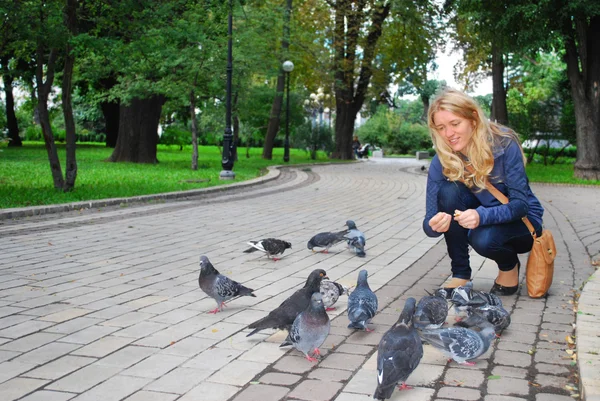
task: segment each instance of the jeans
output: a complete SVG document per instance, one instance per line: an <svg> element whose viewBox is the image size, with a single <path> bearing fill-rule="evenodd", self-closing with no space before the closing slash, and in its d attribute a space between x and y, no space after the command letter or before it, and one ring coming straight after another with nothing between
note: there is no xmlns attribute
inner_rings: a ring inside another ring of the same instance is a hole
<svg viewBox="0 0 600 401"><path fill-rule="evenodd" d="M470 244L477 253L496 262L501 271L510 271L519 263L518 254L530 252L533 244L533 239L525 224L520 220L501 224L481 226L471 230L461 226L453 219L449 229L444 235L451 263L452 277L464 279L470 279L472 273L469 260L468 245ZM441 185L438 195L438 210L453 215L455 210L475 209L482 204L463 183L447 181ZM532 222L537 233L541 236L541 228Z"/></svg>

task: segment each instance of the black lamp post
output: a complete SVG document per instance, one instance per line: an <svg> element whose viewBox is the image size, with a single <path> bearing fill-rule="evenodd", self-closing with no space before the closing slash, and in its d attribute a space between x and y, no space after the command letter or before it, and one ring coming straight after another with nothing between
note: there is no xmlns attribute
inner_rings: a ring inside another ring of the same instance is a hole
<svg viewBox="0 0 600 401"><path fill-rule="evenodd" d="M289 162L290 158L289 153L289 114L290 110L289 103L289 96L290 74L294 67L294 63L288 60L283 63L282 67L286 75L287 82L286 87L286 124L285 131L284 152L284 156L283 158L284 162Z"/></svg>
<svg viewBox="0 0 600 401"><path fill-rule="evenodd" d="M230 9L228 19L228 44L227 67L226 71L227 75L226 86L226 123L223 140L222 163L223 170L220 173L220 179L225 180L235 179L235 174L232 170L234 165L234 146L231 119L232 121L232 104L231 106L233 61L232 60L232 26L233 0L229 0Z"/></svg>

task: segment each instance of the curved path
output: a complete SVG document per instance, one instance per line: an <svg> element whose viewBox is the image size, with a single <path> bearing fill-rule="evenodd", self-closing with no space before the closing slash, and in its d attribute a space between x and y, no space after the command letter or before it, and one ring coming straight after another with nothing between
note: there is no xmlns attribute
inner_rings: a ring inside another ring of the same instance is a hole
<svg viewBox="0 0 600 401"><path fill-rule="evenodd" d="M407 296L418 297L443 283L449 275L449 263L443 241L426 237L421 230L426 178L416 160L371 160L358 163L284 169L277 179L255 186L207 194L181 200L124 207L113 206L1 221L2 261L0 268L0 400L251 401L272 401L284 399L358 401L370 401L376 383L375 362L376 347L383 333L395 322ZM548 299L533 300L523 295L504 299L514 322L474 368L448 363L427 345L425 356L407 383L416 389L393 393L392 400L440 400L447 399L501 401L522 400L551 401L572 400L578 386L577 367L567 350L576 349L566 341L582 342L572 331L576 315L593 322L593 312L600 311L600 301L579 316L574 311L579 287L593 272L591 260L599 254L598 223L598 188L533 186L547 210L546 223L555 233L558 249L555 282ZM266 330L247 339L247 325L267 313L303 284L310 270L323 267L331 279L354 286L359 269L368 269L370 286L377 291L381 307L373 322L374 334L347 330L346 298L342 299L332 317L332 330L323 347L323 359L317 364L308 363L298 352L278 347L285 333ZM215 305L197 287L198 257L206 254L218 270L256 290L256 298L245 297L232 302L224 312L212 315L205 313ZM342 229L346 219L354 219L368 238L367 257L361 260L339 245L329 254L311 254L304 245L316 232ZM257 254L242 254L247 240L278 236L294 244L281 261L273 262ZM476 288L489 289L495 275L492 264L474 253L472 257ZM586 374L600 376L597 359ZM594 358L594 345L578 353Z"/></svg>

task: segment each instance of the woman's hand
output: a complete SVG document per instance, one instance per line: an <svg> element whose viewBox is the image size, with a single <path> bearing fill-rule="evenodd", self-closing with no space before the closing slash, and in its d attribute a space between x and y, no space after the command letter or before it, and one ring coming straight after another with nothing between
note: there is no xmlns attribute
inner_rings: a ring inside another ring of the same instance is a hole
<svg viewBox="0 0 600 401"><path fill-rule="evenodd" d="M467 229L474 229L478 227L480 222L480 217L477 211L473 209L469 209L464 211L460 211L456 210L454 215L454 219L458 224Z"/></svg>
<svg viewBox="0 0 600 401"><path fill-rule="evenodd" d="M439 212L429 220L429 225L433 231L441 233L447 232L449 230L452 219L451 215L444 212Z"/></svg>

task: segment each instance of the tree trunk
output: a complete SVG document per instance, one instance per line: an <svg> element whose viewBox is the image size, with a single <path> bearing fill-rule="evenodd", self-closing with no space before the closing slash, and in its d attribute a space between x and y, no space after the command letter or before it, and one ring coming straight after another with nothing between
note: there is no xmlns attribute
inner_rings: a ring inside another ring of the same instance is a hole
<svg viewBox="0 0 600 401"><path fill-rule="evenodd" d="M191 119L192 139L192 144L193 150L192 154L191 169L195 171L198 169L198 128L197 115L195 110L196 106L196 100L194 90L191 90L190 95L190 115Z"/></svg>
<svg viewBox="0 0 600 401"><path fill-rule="evenodd" d="M565 40L565 58L567 66L567 74L570 82L576 122L577 152L576 162L574 166L574 176L581 179L592 180L600 180L600 97L599 93L600 71L600 16L593 16L589 22L575 21L579 28L586 27L575 31L571 25L571 21L567 21ZM586 55L585 59L581 59L580 55ZM582 47L577 49L577 44Z"/></svg>
<svg viewBox="0 0 600 401"><path fill-rule="evenodd" d="M285 84L285 73L281 65L280 67L277 82L276 91L272 106L263 148L263 159L272 160L272 153L276 136L279 130L280 122L280 117L282 109ZM290 23L292 7L292 0L286 0L286 8L284 14L283 36L281 44L282 54L283 58L287 56L289 48L290 34ZM282 64L285 60L281 60Z"/></svg>
<svg viewBox="0 0 600 401"><path fill-rule="evenodd" d="M38 109L40 122L50 165L54 188L62 190L64 186L64 181L55 143L48 110L47 102L54 78L54 71L57 54L56 49L51 49L46 68L44 68L44 55L45 50L42 44L38 44L36 53L37 57L36 76L36 80L38 95ZM46 73L46 80L44 83L44 69Z"/></svg>
<svg viewBox="0 0 600 401"><path fill-rule="evenodd" d="M12 84L13 82L13 78L8 67L8 57L3 57L1 61L3 71L2 75L4 87L6 106L5 104L7 124L9 143L8 141L8 146L13 147L22 147L22 141L19 135L18 121L17 120L14 108L14 100Z"/></svg>
<svg viewBox="0 0 600 401"><path fill-rule="evenodd" d="M371 9L366 8L366 1L361 1L355 8L347 1L338 1L335 5L333 49L334 47L334 66L336 106L335 141L335 151L331 154L333 158L349 160L354 158L352 147L352 139L354 131L354 121L364 102L372 75L372 65L378 41L381 35L385 20L389 14L392 2L378 3ZM366 37L363 42L359 37L364 25L368 25ZM367 12L371 17L370 21L366 19ZM360 69L357 68L356 63L360 63Z"/></svg>
<svg viewBox="0 0 600 401"><path fill-rule="evenodd" d="M119 133L115 149L108 160L114 162L122 162L145 163L154 164L158 162L157 158L158 128L164 97L161 95L153 95L152 97L143 99L138 98L134 98L129 105L121 105L120 110L120 114Z"/></svg>
<svg viewBox="0 0 600 401"><path fill-rule="evenodd" d="M115 148L117 141L119 129L120 111L120 102L101 102L100 105L104 118L105 122L106 146L111 148Z"/></svg>
<svg viewBox="0 0 600 401"><path fill-rule="evenodd" d="M422 117L421 117L423 122L426 123L427 123L428 110L429 108L430 102L430 98L429 94L422 94L420 97L424 108Z"/></svg>
<svg viewBox="0 0 600 401"><path fill-rule="evenodd" d="M233 104L233 122L232 126L233 132L233 160L237 162L238 160L238 154L237 150L239 142L239 129L240 125L238 107L238 96L239 92L237 90L234 95Z"/></svg>
<svg viewBox="0 0 600 401"><path fill-rule="evenodd" d="M506 102L506 90L504 82L504 68L503 53L501 47L496 42L492 42L492 74L493 96L491 111L491 120L504 125L508 125L508 114Z"/></svg>
<svg viewBox="0 0 600 401"><path fill-rule="evenodd" d="M66 162L65 181L63 191L68 192L74 188L77 175L76 146L76 131L72 105L72 83L73 69L75 61L74 57L71 52L73 50L67 41L63 73L62 86L62 106L65 123L66 135ZM66 25L72 35L76 34L76 18L77 0L67 0L66 15Z"/></svg>

